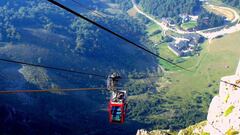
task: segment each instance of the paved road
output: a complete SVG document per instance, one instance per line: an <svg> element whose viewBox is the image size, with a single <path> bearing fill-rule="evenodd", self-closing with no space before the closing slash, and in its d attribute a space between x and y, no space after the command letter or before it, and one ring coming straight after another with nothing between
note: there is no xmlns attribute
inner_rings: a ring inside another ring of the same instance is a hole
<svg viewBox="0 0 240 135"><path fill-rule="evenodd" d="M143 15L158 25L165 31L169 30L169 28L161 22L150 16L142 11L138 8L136 2L135 4L135 0L131 0L134 7L133 8L139 13Z"/></svg>
<svg viewBox="0 0 240 135"><path fill-rule="evenodd" d="M239 20L240 17L236 10L232 9L228 7L223 7L212 5L213 4L208 4L208 6L212 8L212 9L217 8L224 10L227 10L233 13L234 14L234 18L228 21L231 21L233 23ZM224 11L223 10L223 12L224 12Z"/></svg>
<svg viewBox="0 0 240 135"><path fill-rule="evenodd" d="M221 36L225 36L223 35L234 33L240 31L240 24L237 24L228 28L224 28L214 32L203 32L208 30L205 30L195 32L205 37L206 39L207 37L210 41L215 38ZM238 13L233 9L227 7L223 7L212 5L208 5L211 7L217 7L227 10L232 11L230 12L234 13L234 18L235 19L231 20L231 24L232 23L239 21L240 17ZM209 30L211 29L207 29Z"/></svg>
<svg viewBox="0 0 240 135"><path fill-rule="evenodd" d="M195 32L190 32L181 30L176 28L176 29L171 28L163 24L163 22L162 22L159 20L158 20L144 12L140 9L138 7L135 1L136 0L131 0L133 5L133 7L136 11L149 19L161 27L163 31L165 31L169 30L175 32L179 34L188 34L193 33Z"/></svg>
<svg viewBox="0 0 240 135"><path fill-rule="evenodd" d="M131 0L133 5L133 8L139 13L143 15L161 27L164 32L168 30L175 32L179 34L190 34L197 33L201 35L210 40L211 40L219 36L224 36L222 35L233 33L239 31L240 31L240 24L237 24L228 28L225 28L215 32L203 32L209 30L211 29L209 29L202 31L190 32L181 30L176 28L176 29L171 28L165 25L159 20L158 20L142 11L142 10L138 8L137 3L136 5L135 0ZM239 14L233 9L226 7L219 7L221 8L229 10L234 13L235 16L232 22L235 22L239 20L240 18ZM210 7L213 6L215 5L210 5Z"/></svg>

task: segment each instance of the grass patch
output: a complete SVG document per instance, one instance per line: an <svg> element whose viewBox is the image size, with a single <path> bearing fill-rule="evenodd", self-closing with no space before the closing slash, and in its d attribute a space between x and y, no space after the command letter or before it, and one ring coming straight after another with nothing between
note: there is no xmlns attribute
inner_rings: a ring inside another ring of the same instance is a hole
<svg viewBox="0 0 240 135"><path fill-rule="evenodd" d="M160 26L154 23L151 23L147 25L147 31L148 35L149 35L158 30L162 30Z"/></svg>
<svg viewBox="0 0 240 135"><path fill-rule="evenodd" d="M229 135L238 135L239 133L240 132L232 129L230 129L224 134Z"/></svg>
<svg viewBox="0 0 240 135"><path fill-rule="evenodd" d="M167 71L176 71L181 69L177 67L171 64L170 64L167 62L161 59L160 61L159 59L159 64Z"/></svg>
<svg viewBox="0 0 240 135"><path fill-rule="evenodd" d="M164 43L158 46L157 47L158 51L160 55L161 56L165 58L169 58L170 59L175 60L181 57L176 56L168 47L168 44L166 43Z"/></svg>
<svg viewBox="0 0 240 135"><path fill-rule="evenodd" d="M224 113L225 118L226 117L230 114L231 114L233 110L235 107L232 105L226 109Z"/></svg>
<svg viewBox="0 0 240 135"><path fill-rule="evenodd" d="M210 133L206 132L204 132L200 135L210 135Z"/></svg>
<svg viewBox="0 0 240 135"><path fill-rule="evenodd" d="M198 130L202 131L203 133L200 135L209 135L209 133L204 132L203 131L203 127L207 125L207 121L203 121L201 122L196 124L188 127L187 128L182 130L180 134L181 135L190 135L194 134L194 130L198 129Z"/></svg>
<svg viewBox="0 0 240 135"><path fill-rule="evenodd" d="M230 96L230 94L227 94L227 95L224 100L224 101L226 104Z"/></svg>
<svg viewBox="0 0 240 135"><path fill-rule="evenodd" d="M189 21L191 22L184 23L180 26L185 30L189 29L194 28L197 26L197 22L195 21Z"/></svg>
<svg viewBox="0 0 240 135"><path fill-rule="evenodd" d="M154 32L158 31L162 31L161 27L154 23L151 23L147 25L147 30L146 31L148 35L150 40L155 43L157 43L161 42L162 38L162 34L160 33L154 34Z"/></svg>
<svg viewBox="0 0 240 135"><path fill-rule="evenodd" d="M161 42L162 40L162 35L161 34L157 34L155 35L154 35L149 38L152 42L157 43Z"/></svg>
<svg viewBox="0 0 240 135"><path fill-rule="evenodd" d="M186 61L182 58L177 56L168 48L168 44L166 43L164 43L162 44L158 46L157 45L158 52L161 57L166 58L170 61L174 62L175 63L181 62L182 61ZM179 68L170 64L167 62L163 60L159 60L159 63L165 70L170 71L175 71L179 70Z"/></svg>

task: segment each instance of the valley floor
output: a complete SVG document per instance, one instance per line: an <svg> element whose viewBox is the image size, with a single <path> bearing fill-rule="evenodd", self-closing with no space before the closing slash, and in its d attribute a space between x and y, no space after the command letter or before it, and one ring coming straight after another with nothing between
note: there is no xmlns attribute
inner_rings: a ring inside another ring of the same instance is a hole
<svg viewBox="0 0 240 135"><path fill-rule="evenodd" d="M166 63L160 59L159 63L163 68L167 69L162 78L159 78L157 88L158 92L160 93L163 91L167 92L162 96L167 98L172 97L178 96L183 100L173 100L172 103L165 103L164 107L168 108L168 112L162 113L156 115L148 116L151 119L156 119L160 120L165 118L171 118L174 111L180 111L173 107L176 106L183 106L187 104L194 105L198 102L196 99L200 98L201 102L197 103L197 106L200 106L200 113L207 114L209 104L211 100L211 96L209 98L210 100L206 100L201 94L206 94L213 95L217 94L220 82L219 82L221 77L234 73L240 56L240 32L231 33L220 38L216 38L208 42L203 43L201 52L199 56L196 55L192 57L184 58L180 58L184 60L179 65L192 71L184 71ZM162 43L154 45L159 51L159 53L162 57L171 59L176 60L181 59L168 50L166 43ZM164 30L164 28L159 28L158 24L152 24L147 26L148 28L148 33L152 33L158 30ZM154 36L150 36L150 40L158 42L161 42L161 33ZM140 100L148 100L149 97L142 95ZM192 107L189 106L186 110ZM135 5L135 11L137 8Z"/></svg>

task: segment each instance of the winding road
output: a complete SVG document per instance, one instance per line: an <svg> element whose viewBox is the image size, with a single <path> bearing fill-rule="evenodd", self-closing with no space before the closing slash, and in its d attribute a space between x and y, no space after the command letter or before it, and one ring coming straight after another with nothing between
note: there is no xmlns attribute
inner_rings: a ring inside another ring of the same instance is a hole
<svg viewBox="0 0 240 135"><path fill-rule="evenodd" d="M162 28L162 30L166 31L169 30L169 27L168 27L161 22L152 17L141 10L139 9L135 1L136 0L131 0L133 5L133 7L136 11L149 19L158 25Z"/></svg>
<svg viewBox="0 0 240 135"><path fill-rule="evenodd" d="M163 31L167 31L168 30L175 32L179 34L189 34L194 32L192 32L185 31L175 28L177 29L174 29L165 25L164 23L159 20L158 20L144 12L138 7L135 1L136 0L131 0L133 5L133 7L136 11L144 16L155 23L161 27Z"/></svg>
<svg viewBox="0 0 240 135"><path fill-rule="evenodd" d="M227 28L226 27L217 31L213 32L203 32L211 29L208 29L194 32L190 32L182 30L176 28L174 29L170 27L169 27L159 20L158 20L151 16L146 13L139 8L136 3L135 0L131 0L133 5L133 7L136 11L144 16L155 23L161 27L164 32L164 34L167 30L175 32L179 34L192 34L197 33L208 39L210 41L215 38L221 36L228 34L234 33L235 32L240 31L240 24L238 23L237 23L234 25ZM231 22L232 23L239 21L240 17L238 13L233 9L227 7L223 7L217 6L218 7L233 12L235 17L234 18ZM211 7L217 7L214 5L208 5Z"/></svg>

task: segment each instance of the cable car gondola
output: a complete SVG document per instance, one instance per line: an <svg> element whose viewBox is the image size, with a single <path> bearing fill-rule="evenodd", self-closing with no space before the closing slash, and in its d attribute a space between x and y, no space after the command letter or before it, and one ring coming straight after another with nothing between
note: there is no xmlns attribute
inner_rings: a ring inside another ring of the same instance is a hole
<svg viewBox="0 0 240 135"><path fill-rule="evenodd" d="M127 104L126 100L127 98L127 92L124 90L119 90L115 92L112 92L112 95L110 100L109 103L108 112L109 110L109 122L112 123L124 123L125 118L126 114Z"/></svg>
<svg viewBox="0 0 240 135"><path fill-rule="evenodd" d="M112 123L124 123L125 117L126 117L127 103L127 91L125 90L119 90L114 86L116 86L119 79L121 78L119 74L117 73L112 73L108 78L107 82L107 86L108 90L112 91L112 94L109 103L108 107L109 117L109 122Z"/></svg>

